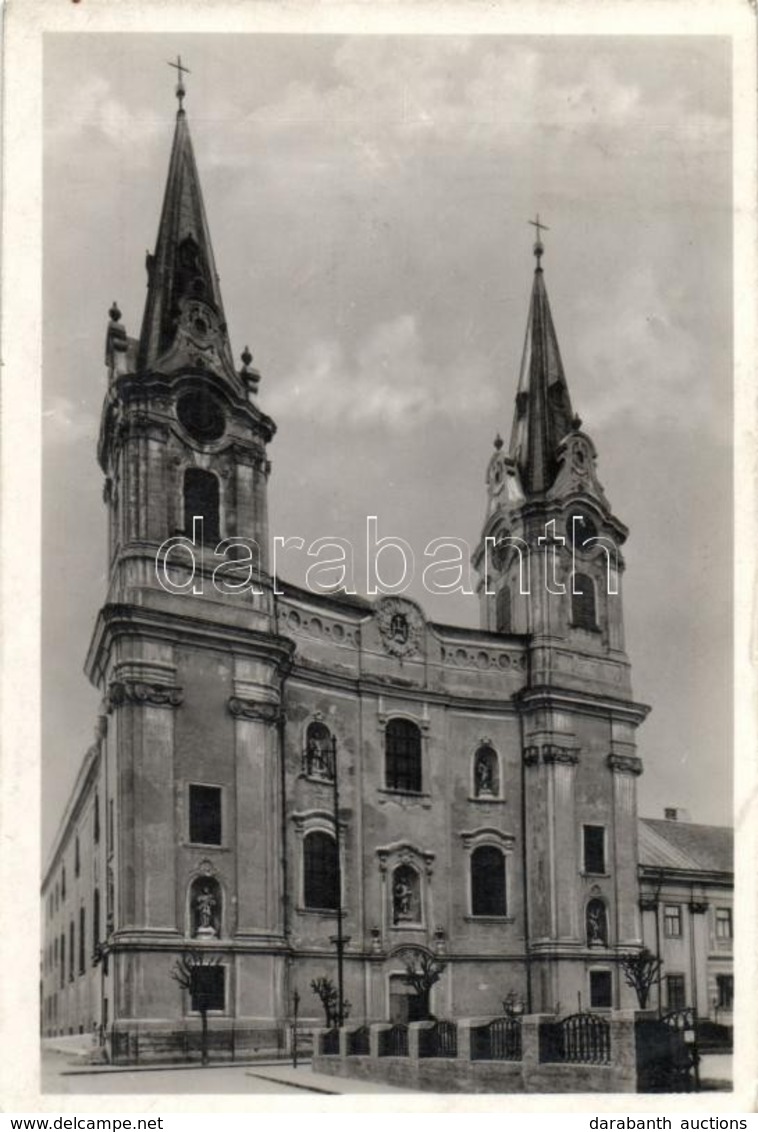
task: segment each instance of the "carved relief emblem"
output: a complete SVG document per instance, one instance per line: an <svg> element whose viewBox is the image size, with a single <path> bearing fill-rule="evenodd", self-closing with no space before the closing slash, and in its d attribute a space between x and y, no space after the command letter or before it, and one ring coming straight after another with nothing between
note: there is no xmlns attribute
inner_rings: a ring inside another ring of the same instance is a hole
<svg viewBox="0 0 758 1132"><path fill-rule="evenodd" d="M405 599L393 597L385 597L378 604L376 614L377 623L385 650L393 656L403 657L412 655L420 651L424 625L423 615L415 604Z"/></svg>

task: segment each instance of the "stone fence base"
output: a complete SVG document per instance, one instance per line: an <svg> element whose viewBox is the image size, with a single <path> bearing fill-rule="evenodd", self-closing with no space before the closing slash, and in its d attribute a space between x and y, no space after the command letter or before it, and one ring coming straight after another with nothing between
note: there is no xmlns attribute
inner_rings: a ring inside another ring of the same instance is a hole
<svg viewBox="0 0 758 1132"><path fill-rule="evenodd" d="M108 1035L106 1047L110 1063L118 1065L200 1062L202 1058L202 1039L200 1023L194 1019L183 1025L168 1026L164 1023L117 1022ZM208 1023L207 1049L209 1060L214 1063L255 1060L259 1058L281 1057L285 1051L285 1034L278 1028L239 1023L231 1024L230 1020L213 1018Z"/></svg>
<svg viewBox="0 0 758 1132"><path fill-rule="evenodd" d="M347 1078L376 1081L416 1090L444 1093L629 1093L637 1090L634 1011L615 1011L609 1017L610 1045L596 1063L550 1059L541 1032L555 1025L555 1016L535 1015L521 1019L521 1057L513 1060L483 1059L471 1037L488 1019L462 1019L457 1022L455 1056L424 1056L423 1032L433 1023L411 1023L408 1027L408 1056L380 1056L384 1032L390 1029L389 1024L375 1023L367 1027L343 1027L339 1032L339 1052L324 1053L326 1030L316 1035L312 1065L315 1072ZM354 1037L363 1030L363 1049L358 1055L350 1052L356 1046Z"/></svg>

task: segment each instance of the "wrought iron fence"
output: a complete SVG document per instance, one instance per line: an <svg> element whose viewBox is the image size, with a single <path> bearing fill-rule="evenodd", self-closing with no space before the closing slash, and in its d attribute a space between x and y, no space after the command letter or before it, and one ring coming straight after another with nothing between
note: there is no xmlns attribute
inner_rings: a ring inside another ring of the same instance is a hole
<svg viewBox="0 0 758 1132"><path fill-rule="evenodd" d="M544 1024L541 1028L540 1037L540 1060L545 1061L557 1061L587 1064L610 1064L611 1058L610 1037L611 1029L609 1019L587 1012L580 1012L553 1023Z"/></svg>
<svg viewBox="0 0 758 1132"><path fill-rule="evenodd" d="M489 1024L471 1029L471 1060L507 1060L520 1061L522 1057L522 1030L520 1017L504 1016L493 1019Z"/></svg>
<svg viewBox="0 0 758 1132"><path fill-rule="evenodd" d="M368 1056L370 1051L369 1027L363 1026L348 1035L348 1055Z"/></svg>
<svg viewBox="0 0 758 1132"><path fill-rule="evenodd" d="M379 1056L407 1057L409 1055L408 1026L403 1024L395 1024L390 1029L380 1032L379 1049Z"/></svg>
<svg viewBox="0 0 758 1132"><path fill-rule="evenodd" d="M325 1055L334 1055L339 1054L339 1028L332 1028L321 1035L321 1053Z"/></svg>
<svg viewBox="0 0 758 1132"><path fill-rule="evenodd" d="M457 1058L457 1027L455 1023L448 1021L437 1021L428 1029L419 1031L419 1058L432 1057Z"/></svg>

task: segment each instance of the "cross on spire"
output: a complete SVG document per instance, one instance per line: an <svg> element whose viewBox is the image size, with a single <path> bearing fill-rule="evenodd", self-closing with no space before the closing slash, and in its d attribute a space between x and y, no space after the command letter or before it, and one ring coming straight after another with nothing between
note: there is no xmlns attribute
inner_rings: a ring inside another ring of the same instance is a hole
<svg viewBox="0 0 758 1132"><path fill-rule="evenodd" d="M544 251L544 247L542 243L541 234L542 230L549 231L548 227L540 222L539 213L537 213L535 220L529 220L528 223L537 229L537 234L534 246L534 253L537 259L538 266L540 266L540 259Z"/></svg>
<svg viewBox="0 0 758 1132"><path fill-rule="evenodd" d="M178 80L176 90L176 96L179 102L180 109L182 109L183 99L186 93L183 81L183 75L191 73L189 69L184 66L181 61L181 56L177 55L177 62L168 62L168 65L177 70L178 74Z"/></svg>

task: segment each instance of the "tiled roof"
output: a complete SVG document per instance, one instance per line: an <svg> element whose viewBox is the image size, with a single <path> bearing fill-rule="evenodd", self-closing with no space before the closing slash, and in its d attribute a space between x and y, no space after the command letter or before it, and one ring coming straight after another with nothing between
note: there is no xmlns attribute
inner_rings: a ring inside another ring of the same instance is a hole
<svg viewBox="0 0 758 1132"><path fill-rule="evenodd" d="M711 826L671 820L642 818L639 827L639 857L641 865L646 866L719 872L733 872L733 830L728 827Z"/></svg>

